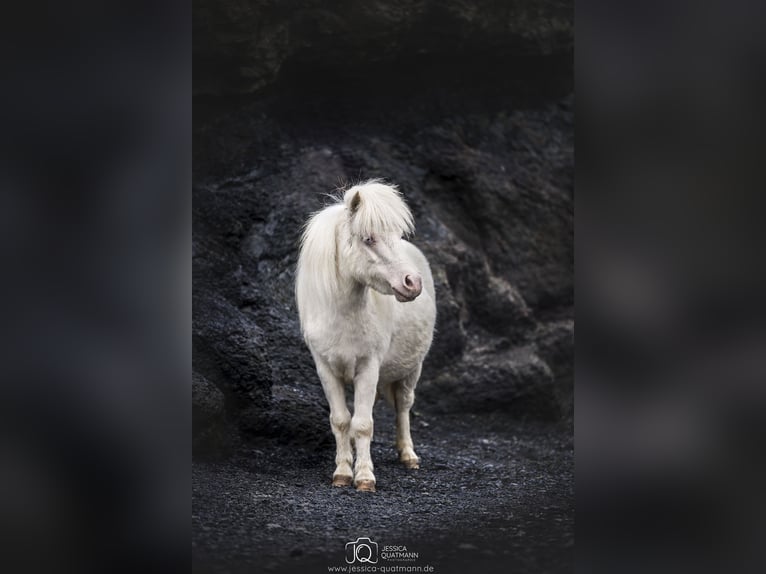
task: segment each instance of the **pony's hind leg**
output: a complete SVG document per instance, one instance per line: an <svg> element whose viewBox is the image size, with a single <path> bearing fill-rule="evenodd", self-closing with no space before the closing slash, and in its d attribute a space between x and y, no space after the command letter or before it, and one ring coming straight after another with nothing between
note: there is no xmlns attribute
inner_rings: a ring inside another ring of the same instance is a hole
<svg viewBox="0 0 766 574"><path fill-rule="evenodd" d="M335 376L327 365L321 361L317 361L317 371L330 408L330 422L332 431L336 441L336 455L335 460L336 468L333 474L332 486L349 486L353 479L352 465L353 461L353 454L350 441L350 426L351 416L346 404L345 391L342 381Z"/></svg>
<svg viewBox="0 0 766 574"><path fill-rule="evenodd" d="M419 379L421 371L421 366L417 366L419 367L409 376L394 385L396 416L396 446L399 453L400 460L407 468L414 469L419 468L420 461L414 450L414 446L410 429L410 411L414 403L415 393L415 387Z"/></svg>

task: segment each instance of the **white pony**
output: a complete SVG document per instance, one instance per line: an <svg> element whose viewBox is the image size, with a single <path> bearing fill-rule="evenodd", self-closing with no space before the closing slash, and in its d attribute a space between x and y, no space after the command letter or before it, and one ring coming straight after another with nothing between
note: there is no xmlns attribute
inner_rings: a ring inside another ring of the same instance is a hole
<svg viewBox="0 0 766 574"><path fill-rule="evenodd" d="M332 485L347 486L354 482L357 490L374 491L376 483L369 449L373 433L373 406L378 395L383 396L396 410L396 444L401 462L408 468L420 467L411 437L409 415L422 364L432 342L436 313L434 283L425 255L402 237L414 230L412 215L396 187L372 180L347 189L342 199L311 216L303 233L296 275L296 296L303 336L312 354L330 409L330 425L336 440L336 464ZM347 408L344 386L348 384L354 387L354 417ZM352 473L352 439L356 450L356 462Z"/></svg>

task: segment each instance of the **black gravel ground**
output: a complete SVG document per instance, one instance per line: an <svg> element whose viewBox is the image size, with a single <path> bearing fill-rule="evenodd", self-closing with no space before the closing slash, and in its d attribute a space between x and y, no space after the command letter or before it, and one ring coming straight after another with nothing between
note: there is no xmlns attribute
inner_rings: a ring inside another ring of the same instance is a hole
<svg viewBox="0 0 766 574"><path fill-rule="evenodd" d="M409 562L378 558L377 572L571 572L574 551L573 446L571 429L558 424L512 420L506 415L429 415L426 411L413 418L413 435L422 464L420 470L408 471L395 460L393 415L386 405L378 404L375 411L376 429L372 452L377 482L377 493L356 492L353 488L330 487L335 447L328 427L326 436L307 437L304 446L285 445L275 438L242 448L226 462L193 462L193 558L194 572L328 572L334 566L346 567L345 544L365 535L377 543L381 555L386 545L406 546L407 552L417 552L417 559Z"/></svg>

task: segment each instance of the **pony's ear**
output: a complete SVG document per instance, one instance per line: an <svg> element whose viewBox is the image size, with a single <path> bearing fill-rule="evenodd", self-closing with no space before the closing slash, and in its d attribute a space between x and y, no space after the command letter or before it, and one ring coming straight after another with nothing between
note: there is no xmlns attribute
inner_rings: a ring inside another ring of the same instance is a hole
<svg viewBox="0 0 766 574"><path fill-rule="evenodd" d="M361 197L359 192L357 191L352 198L349 207L352 214L356 213L361 203Z"/></svg>

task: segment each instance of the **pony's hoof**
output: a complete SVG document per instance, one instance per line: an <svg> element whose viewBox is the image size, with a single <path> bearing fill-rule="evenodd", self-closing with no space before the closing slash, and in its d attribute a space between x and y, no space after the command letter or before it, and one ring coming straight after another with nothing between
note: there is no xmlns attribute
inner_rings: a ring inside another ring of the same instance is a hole
<svg viewBox="0 0 766 574"><path fill-rule="evenodd" d="M344 487L352 485L352 477L343 475L337 475L333 477L332 486L337 487Z"/></svg>
<svg viewBox="0 0 766 574"><path fill-rule="evenodd" d="M376 492L375 485L375 481L371 480L361 480L356 483L356 487L357 491L372 492Z"/></svg>
<svg viewBox="0 0 766 574"><path fill-rule="evenodd" d="M419 463L419 459L406 459L408 460L403 460L402 463L407 469L419 469L420 467Z"/></svg>

